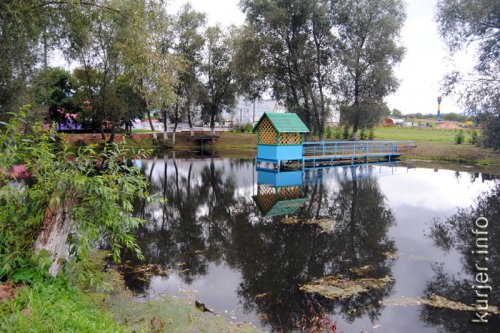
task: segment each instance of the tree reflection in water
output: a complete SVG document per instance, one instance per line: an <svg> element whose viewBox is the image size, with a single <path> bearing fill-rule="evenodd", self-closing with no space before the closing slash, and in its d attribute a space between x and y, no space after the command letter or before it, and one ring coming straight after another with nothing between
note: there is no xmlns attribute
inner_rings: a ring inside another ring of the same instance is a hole
<svg viewBox="0 0 500 333"><path fill-rule="evenodd" d="M163 268L176 269L186 284L206 273L208 263L224 263L241 273L241 280L237 293L245 310L258 312L264 325L270 325L273 330L288 331L296 328L296 324L305 314L327 312L334 317L341 315L351 321L366 314L374 322L381 314L381 301L390 294L394 284L350 298L333 301L304 294L298 287L314 279L330 275L340 274L347 278L355 277L348 269L369 265L375 267L368 277L380 278L391 274L392 261L383 254L396 252L394 241L387 236L388 229L395 223L394 215L387 206L376 177L368 174L361 178L355 176L357 167L343 168L327 175L336 179L326 184L317 181L303 187L306 204L296 215L299 220L330 219L334 221L333 232L326 232L315 224L280 224L282 217L260 218L251 198L239 195L236 176L244 165L253 167L253 161L227 161L216 166L213 159L207 163L198 163L197 172L193 171L193 162L182 161L184 167L181 171L175 158L163 171L162 175L152 179L151 191L169 199L166 205L156 204L145 207L142 212L150 222L137 233L147 263L159 264ZM138 281L133 287L138 291L145 291L148 281ZM235 172L230 173L224 168L233 168Z"/></svg>
<svg viewBox="0 0 500 333"><path fill-rule="evenodd" d="M433 279L426 284L425 295L429 296L434 293L448 299L466 304L475 304L477 299L473 285L479 284L474 280L477 273L476 262L482 267L487 266L489 280L487 284L491 286L493 290L489 293L488 300L490 305L500 306L500 212L500 182L497 182L494 188L478 198L475 206L464 209L459 209L457 213L444 221L435 221L430 231L429 236L437 247L441 248L445 253L454 248L461 254L463 269L463 274L453 275L444 272L443 265L435 265L433 269L435 273ZM500 315L495 315L489 318L488 324L471 324L471 319L475 318L475 314L471 312L466 314L460 312L431 308L425 305L421 312L422 319L429 324L434 326L441 332L499 332L500 326ZM489 222L487 229L488 235L488 261L484 262L483 257L472 253L476 248L476 236L472 232L475 227L475 220L480 217L485 217Z"/></svg>

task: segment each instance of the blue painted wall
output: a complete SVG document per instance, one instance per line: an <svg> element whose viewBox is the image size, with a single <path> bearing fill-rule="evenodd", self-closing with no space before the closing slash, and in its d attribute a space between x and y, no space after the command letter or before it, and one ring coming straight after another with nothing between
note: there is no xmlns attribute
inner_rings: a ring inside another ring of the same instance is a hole
<svg viewBox="0 0 500 333"><path fill-rule="evenodd" d="M272 160L302 160L302 145L258 145L258 149L257 158L260 158Z"/></svg>

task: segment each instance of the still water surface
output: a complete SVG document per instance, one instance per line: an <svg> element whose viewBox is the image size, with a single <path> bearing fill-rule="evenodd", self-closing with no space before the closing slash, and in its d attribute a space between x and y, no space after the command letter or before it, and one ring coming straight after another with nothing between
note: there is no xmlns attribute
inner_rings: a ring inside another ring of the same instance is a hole
<svg viewBox="0 0 500 333"><path fill-rule="evenodd" d="M500 332L500 316L490 316L488 325L471 325L475 312L456 311L415 304L415 298L428 298L433 294L467 304L475 303L474 282L476 257L470 253L476 237L470 231L476 218L483 214L488 217L489 274L492 290L488 299L490 304L500 306L500 244L500 181L493 176L479 173L409 167L396 164L352 166L278 174L256 171L254 160L228 159L174 159L142 160L143 171L151 182L151 192L169 199L165 204L138 205L137 213L149 221L137 234L146 262L171 271L170 275L139 279L132 275L126 277L128 286L142 298L153 298L163 294L192 296L217 313L233 321L246 321L267 331L298 331L297 323L318 316L325 316L336 323L338 332ZM346 279L355 278L351 269L368 265L373 269L365 276L372 278L392 277L395 281L356 296L333 300L299 291L300 286L318 278L338 274Z"/></svg>

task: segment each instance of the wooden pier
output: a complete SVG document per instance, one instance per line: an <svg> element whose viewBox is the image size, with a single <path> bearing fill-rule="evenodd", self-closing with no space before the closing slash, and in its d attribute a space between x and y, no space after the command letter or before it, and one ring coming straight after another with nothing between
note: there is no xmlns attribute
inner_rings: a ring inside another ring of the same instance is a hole
<svg viewBox="0 0 500 333"><path fill-rule="evenodd" d="M304 168L315 168L323 166L330 166L345 163L353 164L360 161L365 162L385 160L390 161L397 159L403 155L409 155L416 147L416 143L412 141L325 141L321 142L303 142L303 158L302 163Z"/></svg>

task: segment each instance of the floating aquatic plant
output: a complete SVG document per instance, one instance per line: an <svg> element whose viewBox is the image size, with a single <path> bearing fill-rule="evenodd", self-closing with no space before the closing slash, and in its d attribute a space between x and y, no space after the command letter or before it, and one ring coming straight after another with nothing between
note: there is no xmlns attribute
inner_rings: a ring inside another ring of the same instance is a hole
<svg viewBox="0 0 500 333"><path fill-rule="evenodd" d="M286 217L281 220L281 223L286 224L301 224L318 225L322 230L322 232L331 232L335 223L333 220L325 219L301 219L293 217Z"/></svg>
<svg viewBox="0 0 500 333"><path fill-rule="evenodd" d="M409 297L402 297L386 300L388 301L383 301L383 305L396 306L406 306L427 305L433 307L446 309L460 311L478 311L477 307L472 305L468 305L460 302L453 301L441 296L433 294L429 298L425 298L417 297L413 298ZM487 309L482 311L491 313L492 314L500 314L500 310L495 306L489 305Z"/></svg>
<svg viewBox="0 0 500 333"><path fill-rule="evenodd" d="M357 267L349 269L349 271L359 276L363 276L370 272L374 271L376 269L372 266L374 265L364 265L366 266L358 267Z"/></svg>
<svg viewBox="0 0 500 333"><path fill-rule="evenodd" d="M300 290L309 293L317 293L327 298L332 299L351 297L368 291L371 289L381 289L388 283L394 281L391 277L387 276L379 279L369 278L358 279L352 280L348 279L344 279L338 275L330 276L313 281L300 287Z"/></svg>

